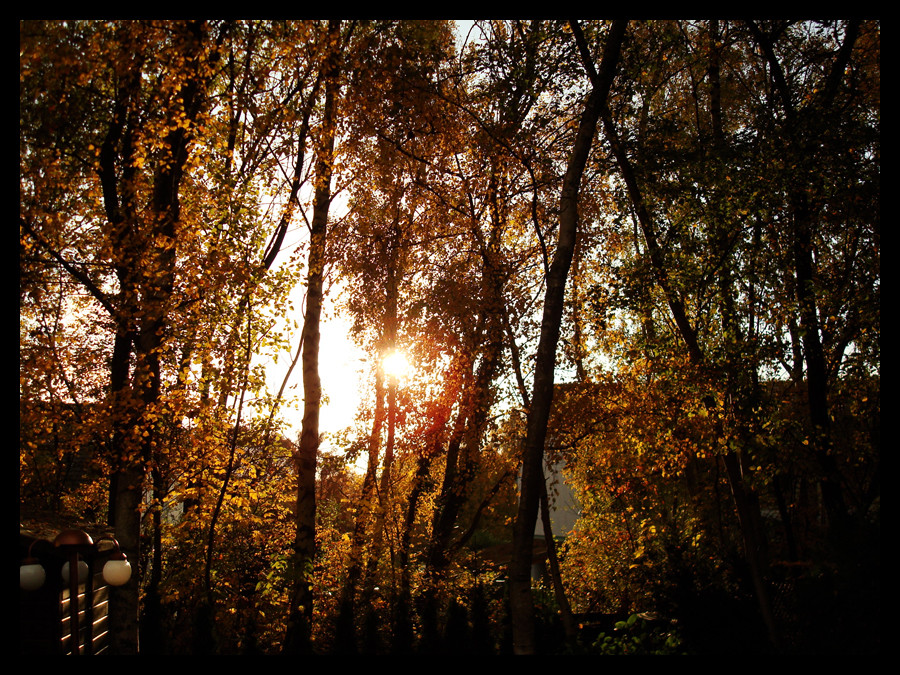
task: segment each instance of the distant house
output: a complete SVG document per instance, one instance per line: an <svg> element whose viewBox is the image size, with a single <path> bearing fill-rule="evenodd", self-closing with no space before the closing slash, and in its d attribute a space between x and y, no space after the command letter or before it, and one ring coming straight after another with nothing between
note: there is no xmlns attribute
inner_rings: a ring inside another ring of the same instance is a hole
<svg viewBox="0 0 900 675"><path fill-rule="evenodd" d="M555 541L562 542L571 532L580 516L581 507L568 480L564 457L560 454L552 451L554 440L552 434L548 434L545 445L543 472L549 500L549 509L551 534ZM540 578L545 574L547 562L547 536L540 510L535 525L534 552L532 566L532 578ZM556 394L554 398L555 414L560 414L557 408L561 398L558 392L570 389L573 385L565 383L556 385Z"/></svg>
<svg viewBox="0 0 900 675"><path fill-rule="evenodd" d="M544 466L544 475L547 486L549 501L550 519L552 535L557 538L566 538L573 528L580 515L581 507L570 485L566 481L564 460L549 461L545 457ZM535 530L535 536L545 538L544 526L542 519L538 518Z"/></svg>
<svg viewBox="0 0 900 675"><path fill-rule="evenodd" d="M570 485L566 482L564 462L562 460L550 461L545 457L544 474L548 492L551 529L554 540L560 543L569 535L580 515L580 506ZM532 573L533 578L538 579L544 575L547 568L548 547L543 522L539 511L535 527L535 534L533 546ZM479 550L480 557L499 567L506 567L510 562L512 554L512 542L508 541ZM516 481L519 486L521 477L517 476Z"/></svg>

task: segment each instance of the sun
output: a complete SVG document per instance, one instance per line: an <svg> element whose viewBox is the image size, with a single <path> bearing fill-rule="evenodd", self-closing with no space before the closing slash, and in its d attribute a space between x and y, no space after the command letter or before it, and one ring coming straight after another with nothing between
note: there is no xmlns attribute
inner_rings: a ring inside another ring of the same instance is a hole
<svg viewBox="0 0 900 675"><path fill-rule="evenodd" d="M382 366L386 375L396 379L402 379L408 374L411 368L407 356L401 351L392 351L383 358Z"/></svg>

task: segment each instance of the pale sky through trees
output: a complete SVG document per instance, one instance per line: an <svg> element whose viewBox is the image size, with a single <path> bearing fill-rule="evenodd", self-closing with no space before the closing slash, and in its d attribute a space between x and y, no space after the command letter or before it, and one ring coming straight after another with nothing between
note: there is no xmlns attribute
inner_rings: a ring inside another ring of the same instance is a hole
<svg viewBox="0 0 900 675"><path fill-rule="evenodd" d="M320 422L320 432L331 435L337 433L352 425L360 403L365 397L365 392L368 385L367 376L371 369L366 353L355 344L351 335L349 321L339 312L339 293L332 291L326 299L320 347L319 364L324 396ZM295 436L300 430L302 415L302 375L298 364L292 372L285 395L284 413L291 427L291 435ZM270 391L277 392L290 364L293 354L281 353L278 362L267 367ZM461 48L465 41L471 41L479 38L477 32L470 32L475 21L469 20L457 20L457 48ZM304 283L299 282L294 292L295 315L286 317L302 325ZM338 211L341 200L337 199L330 217L331 222L340 217ZM296 395L297 399L292 405L289 398ZM284 252L282 256L287 259L288 253ZM297 349L295 341L291 349Z"/></svg>

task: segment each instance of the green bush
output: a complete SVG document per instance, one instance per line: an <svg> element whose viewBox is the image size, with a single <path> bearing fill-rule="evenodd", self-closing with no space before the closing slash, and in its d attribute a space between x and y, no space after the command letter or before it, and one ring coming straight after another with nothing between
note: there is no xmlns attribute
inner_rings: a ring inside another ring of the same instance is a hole
<svg viewBox="0 0 900 675"><path fill-rule="evenodd" d="M626 621L616 622L613 634L601 633L594 642L592 651L605 655L670 655L685 654L679 633L673 626L656 624L636 614L632 614Z"/></svg>

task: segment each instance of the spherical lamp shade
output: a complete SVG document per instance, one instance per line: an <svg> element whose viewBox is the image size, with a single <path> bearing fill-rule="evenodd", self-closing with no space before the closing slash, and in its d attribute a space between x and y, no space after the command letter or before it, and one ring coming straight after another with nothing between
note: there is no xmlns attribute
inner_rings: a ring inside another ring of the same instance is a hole
<svg viewBox="0 0 900 675"><path fill-rule="evenodd" d="M78 559L78 583L84 583L87 579L89 572L89 567L84 560ZM61 575L64 582L68 583L70 579L70 569L69 562L65 562L62 568Z"/></svg>
<svg viewBox="0 0 900 675"><path fill-rule="evenodd" d="M103 568L103 578L109 585L116 586L121 586L128 582L132 573L132 569L130 564L123 556L123 559L111 559L106 562Z"/></svg>
<svg viewBox="0 0 900 675"><path fill-rule="evenodd" d="M26 560L20 567L20 585L24 590L31 591L38 589L42 586L46 578L46 574L44 569L35 559L34 561Z"/></svg>

